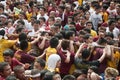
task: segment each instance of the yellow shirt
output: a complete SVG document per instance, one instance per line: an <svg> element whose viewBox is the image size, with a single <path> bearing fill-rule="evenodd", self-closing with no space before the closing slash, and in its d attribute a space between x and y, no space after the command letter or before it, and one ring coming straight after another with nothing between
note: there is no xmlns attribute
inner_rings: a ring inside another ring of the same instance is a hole
<svg viewBox="0 0 120 80"><path fill-rule="evenodd" d="M0 42L0 62L3 62L4 60L3 56L3 52L7 49L11 47L15 44L16 40L11 40L1 39Z"/></svg>
<svg viewBox="0 0 120 80"><path fill-rule="evenodd" d="M113 60L108 60L108 66L113 68L117 69L120 59L120 52L116 51L117 52L113 53Z"/></svg>
<svg viewBox="0 0 120 80"><path fill-rule="evenodd" d="M103 20L106 24L108 22L108 18L109 16L107 12L104 12L100 14L104 15L103 16Z"/></svg>
<svg viewBox="0 0 120 80"><path fill-rule="evenodd" d="M78 0L80 7L82 5L83 1L84 0Z"/></svg>
<svg viewBox="0 0 120 80"><path fill-rule="evenodd" d="M52 54L56 54L57 52L58 51L54 48L48 47L46 51L46 61L47 61L49 56Z"/></svg>
<svg viewBox="0 0 120 80"><path fill-rule="evenodd" d="M91 29L91 33L92 37L96 37L97 35L96 31L92 30Z"/></svg>
<svg viewBox="0 0 120 80"><path fill-rule="evenodd" d="M27 20L30 21L32 16L32 13L26 12Z"/></svg>

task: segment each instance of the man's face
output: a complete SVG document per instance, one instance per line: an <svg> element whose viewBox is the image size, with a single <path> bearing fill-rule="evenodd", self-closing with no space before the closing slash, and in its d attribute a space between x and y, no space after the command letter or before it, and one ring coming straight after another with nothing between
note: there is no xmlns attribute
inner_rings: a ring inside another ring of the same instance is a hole
<svg viewBox="0 0 120 80"><path fill-rule="evenodd" d="M20 69L17 73L16 71L16 77L21 80L25 80L25 73L24 75L25 71L24 67L23 67L21 68Z"/></svg>
<svg viewBox="0 0 120 80"><path fill-rule="evenodd" d="M4 61L9 63L10 64L11 64L12 58L9 56L4 56Z"/></svg>
<svg viewBox="0 0 120 80"><path fill-rule="evenodd" d="M7 76L11 75L12 70L11 69L10 65L8 65L4 67L3 75L6 79Z"/></svg>
<svg viewBox="0 0 120 80"><path fill-rule="evenodd" d="M35 62L34 65L34 69L42 70L43 69L39 63L37 62Z"/></svg>

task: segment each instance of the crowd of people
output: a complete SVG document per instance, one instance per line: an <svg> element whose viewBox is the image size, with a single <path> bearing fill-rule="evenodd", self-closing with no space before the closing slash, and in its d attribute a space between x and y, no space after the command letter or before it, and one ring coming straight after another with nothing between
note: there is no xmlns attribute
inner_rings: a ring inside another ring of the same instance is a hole
<svg viewBox="0 0 120 80"><path fill-rule="evenodd" d="M120 22L120 0L0 0L0 80L120 80Z"/></svg>

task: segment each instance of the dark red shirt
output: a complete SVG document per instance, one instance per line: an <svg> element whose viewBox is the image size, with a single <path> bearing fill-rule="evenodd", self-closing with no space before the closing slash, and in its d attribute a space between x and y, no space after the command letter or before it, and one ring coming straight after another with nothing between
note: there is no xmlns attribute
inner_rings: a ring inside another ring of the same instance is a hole
<svg viewBox="0 0 120 80"><path fill-rule="evenodd" d="M61 58L61 62L60 73L65 75L69 74L69 69L70 71L71 66L74 62L74 53L71 52L70 58L70 62L69 63L65 63L65 61L67 57L65 52L62 52L61 48L58 52L58 54L59 54Z"/></svg>

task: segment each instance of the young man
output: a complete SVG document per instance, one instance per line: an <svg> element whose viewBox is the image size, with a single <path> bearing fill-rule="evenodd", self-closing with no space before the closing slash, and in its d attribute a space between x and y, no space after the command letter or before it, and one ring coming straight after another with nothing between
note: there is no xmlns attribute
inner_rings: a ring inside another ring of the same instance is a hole
<svg viewBox="0 0 120 80"><path fill-rule="evenodd" d="M10 73L12 72L10 66L7 62L1 62L0 65L0 80L5 80L6 77L12 74Z"/></svg>
<svg viewBox="0 0 120 80"><path fill-rule="evenodd" d="M4 61L9 63L9 66L10 64L12 71L14 67L18 65L22 65L23 64L16 59L12 57L14 57L14 52L10 49L8 49L3 52Z"/></svg>

